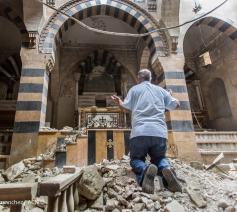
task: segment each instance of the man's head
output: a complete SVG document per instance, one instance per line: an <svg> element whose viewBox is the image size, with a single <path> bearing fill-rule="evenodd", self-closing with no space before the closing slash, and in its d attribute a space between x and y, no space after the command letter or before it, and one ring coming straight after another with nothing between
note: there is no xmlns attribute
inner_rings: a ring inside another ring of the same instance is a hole
<svg viewBox="0 0 237 212"><path fill-rule="evenodd" d="M138 82L140 83L144 81L149 81L150 83L151 79L152 79L150 70L146 69L143 69L139 71L137 76L138 78Z"/></svg>

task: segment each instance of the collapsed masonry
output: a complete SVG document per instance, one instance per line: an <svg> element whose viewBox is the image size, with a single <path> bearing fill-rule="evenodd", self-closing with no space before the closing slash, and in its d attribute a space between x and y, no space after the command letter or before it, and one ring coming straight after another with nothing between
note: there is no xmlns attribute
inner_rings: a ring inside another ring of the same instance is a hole
<svg viewBox="0 0 237 212"><path fill-rule="evenodd" d="M121 211L125 212L140 211L165 211L169 212L194 211L221 211L232 212L237 211L237 164L233 164L221 165L222 169L225 168L228 175L224 175L219 172L215 173L210 171L206 171L201 163L195 162L191 163L191 166L184 163L178 160L171 160L176 170L178 176L183 186L183 193L178 192L172 193L164 188L161 180L158 176L155 180L155 193L151 195L142 192L141 188L136 184L135 177L129 165L129 157L125 155L121 161L109 161L105 160L100 164L83 167L81 173L82 173L78 183L79 199L78 211L110 211L117 212ZM14 165L1 173L0 177L1 183L24 182L42 182L46 180L62 173L62 170L57 168L50 169L46 168L42 168L42 158L34 158L26 159ZM47 205L47 198L39 197L33 201L24 203L22 211L28 211L41 212L46 211ZM0 206L0 211L10 211L7 207Z"/></svg>

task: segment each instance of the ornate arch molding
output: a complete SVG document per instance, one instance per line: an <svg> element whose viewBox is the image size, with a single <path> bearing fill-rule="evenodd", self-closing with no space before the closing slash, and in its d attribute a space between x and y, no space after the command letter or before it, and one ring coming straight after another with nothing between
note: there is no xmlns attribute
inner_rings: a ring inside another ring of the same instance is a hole
<svg viewBox="0 0 237 212"><path fill-rule="evenodd" d="M207 26L212 27L218 30L223 33L231 39L237 42L237 25L224 18L218 19L220 18L212 17L206 17L193 24L189 29L193 26L198 26L202 24L207 25Z"/></svg>
<svg viewBox="0 0 237 212"><path fill-rule="evenodd" d="M187 30L184 36L183 43L184 47L185 46L186 37L187 39L190 35L190 31L193 27L197 27L201 25L204 25L213 28L222 33L227 37L229 37L236 45L237 43L237 25L233 22L228 19L223 18L219 18L211 16L208 16L192 24ZM195 70L195 65L192 59L189 58L185 53L185 48L184 48L184 52L186 64L188 64L188 66L194 70Z"/></svg>
<svg viewBox="0 0 237 212"><path fill-rule="evenodd" d="M73 0L60 8L60 10L64 11L69 15L74 17L80 20L93 16L98 15L105 15L114 17L119 19L130 25L132 27L136 29L138 33L148 32L160 27L158 22L146 11L135 4L127 0L117 1L119 0L91 0L77 1ZM54 42L61 42L61 40L63 33L69 30L70 26L75 25L74 21L56 12L50 19L42 31L40 35L39 44L39 51L43 53L53 53ZM153 61L160 56L167 56L169 53L168 43L166 39L166 35L162 32L156 32L144 38L145 41L150 51L151 57Z"/></svg>
<svg viewBox="0 0 237 212"><path fill-rule="evenodd" d="M47 61L46 64L46 70L48 74L48 75L53 72L53 71L55 67L55 62L52 56L50 56Z"/></svg>
<svg viewBox="0 0 237 212"><path fill-rule="evenodd" d="M136 73L135 73L131 70L127 69L125 63L124 65L123 61L118 60L116 56L108 50L104 49L99 50L95 49L83 59L81 60L79 60L72 64L67 70L68 71L73 70L75 67L80 68L80 71L77 70L76 72L82 74L89 74L92 69L96 66L102 66L109 69L113 69L115 72L109 73L107 74L115 74L116 71L121 71L121 75L124 71L128 72L134 81L135 84L136 82Z"/></svg>

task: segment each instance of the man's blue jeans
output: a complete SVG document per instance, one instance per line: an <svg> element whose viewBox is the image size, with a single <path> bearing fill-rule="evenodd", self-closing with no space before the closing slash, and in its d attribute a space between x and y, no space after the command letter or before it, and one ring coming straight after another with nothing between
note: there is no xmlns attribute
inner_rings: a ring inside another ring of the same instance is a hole
<svg viewBox="0 0 237 212"><path fill-rule="evenodd" d="M150 162L156 165L159 173L163 169L171 166L168 160L165 156L165 155L167 148L167 144L166 146L167 139L159 137L147 136L139 136L131 139L130 140L129 146L130 150L130 157L131 159L130 164L136 176L138 184L141 185L144 173L148 165L145 163L145 159L148 153L149 157L150 156L151 160Z"/></svg>

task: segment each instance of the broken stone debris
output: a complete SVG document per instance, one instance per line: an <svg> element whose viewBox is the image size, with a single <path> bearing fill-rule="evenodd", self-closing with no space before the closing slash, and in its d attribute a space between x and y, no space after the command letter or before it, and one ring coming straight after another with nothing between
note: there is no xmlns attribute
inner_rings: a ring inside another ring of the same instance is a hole
<svg viewBox="0 0 237 212"><path fill-rule="evenodd" d="M189 195L191 200L196 204L198 208L205 208L207 205L207 203L203 198L200 192L198 191L196 191L190 188L186 188L186 190Z"/></svg>
<svg viewBox="0 0 237 212"><path fill-rule="evenodd" d="M72 134L70 135L66 135L65 140L65 144L72 144L78 142L76 140L78 136L78 134Z"/></svg>
<svg viewBox="0 0 237 212"><path fill-rule="evenodd" d="M43 181L44 179L48 179L49 177L53 177L62 173L62 170L56 167L55 167L51 169L42 167L42 161L44 157L37 157L33 158L28 158L21 161L20 162L13 165L6 170L1 173L0 176L0 183L6 183L4 184L13 183L31 183ZM38 197L32 201L25 201L22 207L22 212L27 212L31 211L36 212L41 212L46 211L47 203L47 199L44 198L46 197ZM0 211L6 212L10 211L9 207L3 207L2 205L2 209L0 206Z"/></svg>
<svg viewBox="0 0 237 212"><path fill-rule="evenodd" d="M63 127L62 131L73 131L73 128L68 126L64 126L66 127Z"/></svg>
<svg viewBox="0 0 237 212"><path fill-rule="evenodd" d="M129 164L129 157L125 157L120 161L111 161L105 160L100 164L95 165L82 168L83 173L78 183L80 202L77 209L79 211L110 211L115 212L120 211L124 212L149 211L164 211L168 212L195 211L225 211L230 212L236 210L237 204L237 180L232 180L224 178L217 174L207 170L194 168L189 165L178 160L171 160L176 170L178 176L184 188L184 193L179 192L173 193L165 189L159 176L155 179L156 188L154 194L145 194L137 184L133 173ZM39 160L28 159L23 161L24 165L28 170L26 174L25 170L12 181L22 178L21 180L33 180L35 175L42 170L33 169L29 171L29 167L39 164ZM24 205L25 211L41 211L46 209L47 204L47 200L41 197L31 202L33 205ZM48 177L61 173L59 169L56 168L52 169L44 169L43 172ZM42 180L46 178L41 174Z"/></svg>
<svg viewBox="0 0 237 212"><path fill-rule="evenodd" d="M198 161L191 161L190 164L190 166L196 169L202 170L204 168L203 164Z"/></svg>
<svg viewBox="0 0 237 212"><path fill-rule="evenodd" d="M104 160L101 164L97 164L97 170L95 167L85 168L82 176L83 180L79 184L80 203L79 204L80 211L113 211L111 212L122 211L124 212L129 211L164 211L168 212L199 211L216 211L228 209L230 211L237 206L236 198L237 196L237 181L221 178L218 174L195 167L194 168L178 160L173 160L172 162L184 188L185 188L183 193L178 192L173 193L165 189L161 183L159 186L160 188L155 190L155 194L149 194L143 193L141 189L137 184L135 180L135 176L131 173L131 168L129 165L129 159L126 157L120 161L112 161ZM92 194L88 196L85 193L85 189L81 189L81 186L85 184ZM157 175L156 183L160 183L159 177ZM224 202L220 203L221 198ZM99 175L96 174L97 171Z"/></svg>
<svg viewBox="0 0 237 212"><path fill-rule="evenodd" d="M53 132L57 131L66 132L74 132L75 134L82 135L86 135L87 133L87 129L84 127L78 129L74 129L71 127L67 126L66 125L63 129L59 130L58 129L45 126L43 127L42 128L41 126L40 131L47 132Z"/></svg>
<svg viewBox="0 0 237 212"><path fill-rule="evenodd" d="M184 208L178 201L174 200L173 201L167 204L165 208L165 212L185 212L185 209Z"/></svg>
<svg viewBox="0 0 237 212"><path fill-rule="evenodd" d="M38 182L42 180L41 179L58 175L58 174L62 173L62 170L56 167L52 168L53 169L47 168L43 168L42 166L42 162L44 157L37 157L33 158L28 158L21 161L11 166L0 174L0 183L13 183L17 182L28 183Z"/></svg>
<svg viewBox="0 0 237 212"><path fill-rule="evenodd" d="M19 161L21 162L15 164L7 169L4 174L7 179L7 180L11 181L15 179L17 177L24 171L25 167L25 165L23 161Z"/></svg>
<svg viewBox="0 0 237 212"><path fill-rule="evenodd" d="M218 203L218 207L223 209L224 211L228 206L228 205L225 201L221 201Z"/></svg>
<svg viewBox="0 0 237 212"><path fill-rule="evenodd" d="M98 198L102 191L102 189L104 185L104 181L103 179L98 172L96 166L89 166L84 169L84 172L79 182L79 186L80 194L81 195L90 200L94 200Z"/></svg>
<svg viewBox="0 0 237 212"><path fill-rule="evenodd" d="M43 126L45 127L41 127L40 130L41 131L57 131L57 129L49 127Z"/></svg>

